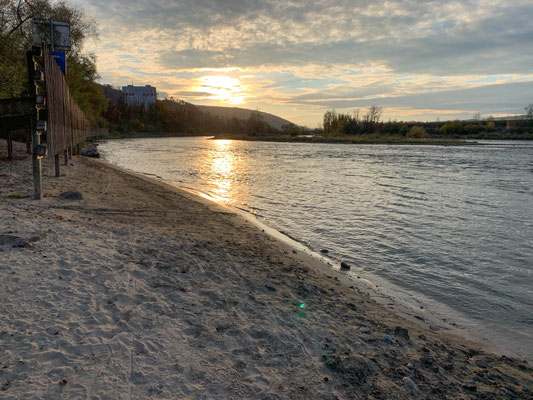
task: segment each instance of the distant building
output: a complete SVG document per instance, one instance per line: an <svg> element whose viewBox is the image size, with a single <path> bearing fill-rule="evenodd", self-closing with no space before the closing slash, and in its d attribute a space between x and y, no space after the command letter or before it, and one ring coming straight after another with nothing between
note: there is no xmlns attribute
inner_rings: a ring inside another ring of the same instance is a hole
<svg viewBox="0 0 533 400"><path fill-rule="evenodd" d="M122 93L125 100L127 104L134 105L143 105L148 108L150 105L154 104L157 96L155 87L149 85L143 86L137 86L129 85L122 87Z"/></svg>

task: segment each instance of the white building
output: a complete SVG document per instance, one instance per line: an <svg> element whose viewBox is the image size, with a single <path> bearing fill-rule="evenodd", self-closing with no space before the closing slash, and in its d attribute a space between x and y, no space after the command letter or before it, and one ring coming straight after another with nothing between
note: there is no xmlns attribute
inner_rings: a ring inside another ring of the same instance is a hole
<svg viewBox="0 0 533 400"><path fill-rule="evenodd" d="M149 85L143 86L137 86L129 85L122 87L122 93L127 104L134 105L144 105L147 109L150 105L154 104L157 96L155 87Z"/></svg>

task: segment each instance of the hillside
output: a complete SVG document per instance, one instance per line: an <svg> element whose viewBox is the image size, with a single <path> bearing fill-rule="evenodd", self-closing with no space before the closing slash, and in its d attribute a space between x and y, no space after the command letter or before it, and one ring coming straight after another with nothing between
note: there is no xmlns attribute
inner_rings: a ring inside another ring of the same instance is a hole
<svg viewBox="0 0 533 400"><path fill-rule="evenodd" d="M240 120L247 120L253 112L258 112L255 110L233 107L206 106L202 105L194 105L190 103L178 102L173 102L169 100L160 100L165 104L171 108L175 108L180 104L188 104L192 105L202 112L208 113L214 116L229 119L236 118ZM260 114L264 117L264 121L274 128L274 129L281 130L282 125L287 124L291 124L291 122L272 114L259 111ZM122 92L108 85L101 85L105 95L109 100L111 104L117 104L118 100L122 97Z"/></svg>
<svg viewBox="0 0 533 400"><path fill-rule="evenodd" d="M195 106L201 111L209 113L213 115L223 117L230 118L234 117L238 119L244 120L248 119L255 110L233 107L206 106L200 105ZM263 116L265 121L271 126L276 129L281 130L282 125L291 124L291 122L275 115L259 111Z"/></svg>

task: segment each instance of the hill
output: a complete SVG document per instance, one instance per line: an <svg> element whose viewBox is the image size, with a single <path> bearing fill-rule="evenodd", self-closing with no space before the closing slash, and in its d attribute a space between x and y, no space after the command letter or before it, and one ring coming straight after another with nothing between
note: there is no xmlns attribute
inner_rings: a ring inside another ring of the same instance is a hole
<svg viewBox="0 0 533 400"><path fill-rule="evenodd" d="M259 112L263 117L265 122L269 124L273 129L281 130L282 125L289 124L293 124L287 120L272 114L259 111L241 108L233 107L209 106L191 104L182 101L178 102L174 102L169 100L160 100L172 109L174 109L181 105L190 105L195 107L199 111L210 114L214 116L229 119L236 118L243 121L248 119L253 112ZM108 85L101 85L105 95L111 103L116 105L122 96L122 92Z"/></svg>
<svg viewBox="0 0 533 400"><path fill-rule="evenodd" d="M258 111L248 109L233 107L208 106L200 105L195 105L199 110L216 116L228 118L236 118L242 120L247 120L253 112L258 112ZM287 120L272 114L259 111L259 112L263 116L265 121L272 127L276 129L281 130L282 125L289 124L293 124Z"/></svg>

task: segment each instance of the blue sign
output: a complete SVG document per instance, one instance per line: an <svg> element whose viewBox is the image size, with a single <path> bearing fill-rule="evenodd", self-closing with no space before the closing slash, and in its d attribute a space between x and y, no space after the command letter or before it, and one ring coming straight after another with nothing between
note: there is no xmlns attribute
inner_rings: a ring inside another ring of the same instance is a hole
<svg viewBox="0 0 533 400"><path fill-rule="evenodd" d="M50 52L50 53L54 58L57 64L64 75L66 74L66 62L65 53L59 52Z"/></svg>

